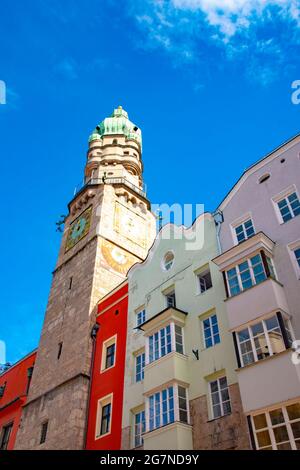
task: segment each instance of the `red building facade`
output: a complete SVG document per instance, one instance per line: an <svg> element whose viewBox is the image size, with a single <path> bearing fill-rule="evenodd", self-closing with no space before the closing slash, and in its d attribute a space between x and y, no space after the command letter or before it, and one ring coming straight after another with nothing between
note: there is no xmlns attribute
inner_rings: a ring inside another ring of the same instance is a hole
<svg viewBox="0 0 300 470"><path fill-rule="evenodd" d="M93 450L118 450L121 446L121 437L125 362L127 327L128 297L128 285L126 280L99 303L96 324L98 330L94 340L94 358L89 403L89 410L86 445L86 449Z"/></svg>
<svg viewBox="0 0 300 470"><path fill-rule="evenodd" d="M15 442L18 429L22 414L23 407L26 402L31 378L36 355L36 351L34 351L23 358L6 371L0 375L0 450L10 450L14 449Z"/></svg>

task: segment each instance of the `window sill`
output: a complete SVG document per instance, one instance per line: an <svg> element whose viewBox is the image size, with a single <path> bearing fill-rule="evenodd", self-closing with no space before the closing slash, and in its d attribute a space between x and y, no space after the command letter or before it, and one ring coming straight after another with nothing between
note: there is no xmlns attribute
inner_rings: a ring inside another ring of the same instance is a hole
<svg viewBox="0 0 300 470"><path fill-rule="evenodd" d="M256 287L261 285L271 280L273 281L282 287L283 287L283 284L281 283L276 279L270 276L271 277L267 277L266 279L261 282L250 287L246 289L245 289L237 294L232 296L230 296L224 299L225 302L238 297L243 294L255 288Z"/></svg>
<svg viewBox="0 0 300 470"><path fill-rule="evenodd" d="M115 367L115 363L114 365L107 368L103 369L100 370L100 374L102 374L114 368Z"/></svg>
<svg viewBox="0 0 300 470"><path fill-rule="evenodd" d="M95 436L95 440L98 440L105 437L109 436L111 433L111 431L110 431L106 433L98 436Z"/></svg>
<svg viewBox="0 0 300 470"><path fill-rule="evenodd" d="M170 423L169 423L148 431L145 433L143 433L143 437L148 436L154 433L160 434L159 433L164 431L168 428L172 428L177 426L175 425L179 425L185 427L192 428L191 424L179 421L174 421Z"/></svg>
<svg viewBox="0 0 300 470"><path fill-rule="evenodd" d="M289 348L284 350L265 358L240 367L234 370L238 373L240 371L250 368L259 364L261 364L271 360L273 360L277 357L288 353L293 349Z"/></svg>
<svg viewBox="0 0 300 470"><path fill-rule="evenodd" d="M211 291L213 286L209 288L205 291L203 292L196 292L196 294L194 295L198 296L202 296L206 294L207 292Z"/></svg>
<svg viewBox="0 0 300 470"><path fill-rule="evenodd" d="M221 419L226 418L232 415L232 412L229 413L216 418L212 418L208 420L207 419L207 423L210 423Z"/></svg>
<svg viewBox="0 0 300 470"><path fill-rule="evenodd" d="M176 351L171 351L171 352L145 365L144 371L146 372L147 369L149 368L149 369L155 366L155 365L159 365L162 362L166 360L172 356L183 358L184 360L188 360L188 356L185 354L180 353Z"/></svg>
<svg viewBox="0 0 300 470"><path fill-rule="evenodd" d="M299 214L293 217L287 221L285 221L281 220L279 223L280 226L283 226L287 224L295 219L299 216Z"/></svg>

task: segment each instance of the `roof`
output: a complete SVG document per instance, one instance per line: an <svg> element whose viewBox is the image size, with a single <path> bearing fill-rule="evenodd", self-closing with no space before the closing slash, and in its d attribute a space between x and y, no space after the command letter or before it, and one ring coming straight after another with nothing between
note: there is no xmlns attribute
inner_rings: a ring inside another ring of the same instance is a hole
<svg viewBox="0 0 300 470"><path fill-rule="evenodd" d="M222 211L231 198L236 189L241 185L248 175L255 171L259 165L263 163L267 163L268 159L270 161L275 158L288 148L291 147L297 143L297 139L300 143L300 132L277 147L269 153L247 168L246 168L237 181L228 192L218 206L216 210L220 210Z"/></svg>

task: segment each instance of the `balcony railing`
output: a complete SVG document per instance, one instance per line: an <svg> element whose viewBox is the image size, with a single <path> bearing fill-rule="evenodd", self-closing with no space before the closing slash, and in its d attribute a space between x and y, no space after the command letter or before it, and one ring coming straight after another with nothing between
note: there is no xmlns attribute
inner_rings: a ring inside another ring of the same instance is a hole
<svg viewBox="0 0 300 470"><path fill-rule="evenodd" d="M146 198L146 190L144 186L143 190L136 186L132 183L125 177L113 178L108 177L104 178L92 178L85 182L80 185L76 186L74 192L74 196L84 188L90 185L107 184L123 184L134 191L139 194L143 197Z"/></svg>

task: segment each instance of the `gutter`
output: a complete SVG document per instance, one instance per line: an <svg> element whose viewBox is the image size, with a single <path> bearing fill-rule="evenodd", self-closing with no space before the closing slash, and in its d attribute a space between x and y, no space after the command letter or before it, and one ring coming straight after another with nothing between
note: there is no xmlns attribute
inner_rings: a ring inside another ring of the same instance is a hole
<svg viewBox="0 0 300 470"><path fill-rule="evenodd" d="M221 224L222 224L224 220L223 214L219 209L212 214L215 222L216 228L216 236L218 249L218 253L221 254L222 252L222 248L220 238Z"/></svg>

